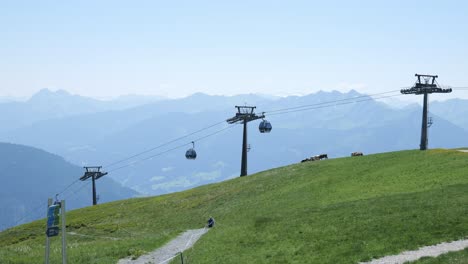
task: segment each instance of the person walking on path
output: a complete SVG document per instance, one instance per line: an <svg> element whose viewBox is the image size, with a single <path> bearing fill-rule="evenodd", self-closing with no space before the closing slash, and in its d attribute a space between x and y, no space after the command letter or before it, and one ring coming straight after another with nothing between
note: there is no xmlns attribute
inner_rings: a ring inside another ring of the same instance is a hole
<svg viewBox="0 0 468 264"><path fill-rule="evenodd" d="M213 217L210 216L209 221L208 219L207 225L210 229L211 228L215 225L215 221Z"/></svg>

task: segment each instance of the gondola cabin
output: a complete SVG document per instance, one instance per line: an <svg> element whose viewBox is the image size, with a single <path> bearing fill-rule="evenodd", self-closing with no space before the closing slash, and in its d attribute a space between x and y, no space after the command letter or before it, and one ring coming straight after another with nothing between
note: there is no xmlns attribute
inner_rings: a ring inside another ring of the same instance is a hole
<svg viewBox="0 0 468 264"><path fill-rule="evenodd" d="M185 155L187 159L193 160L196 159L197 155L196 151L192 148L187 150Z"/></svg>
<svg viewBox="0 0 468 264"><path fill-rule="evenodd" d="M262 121L259 125L259 129L260 133L268 133L272 130L272 126L270 122L266 120L262 120Z"/></svg>
<svg viewBox="0 0 468 264"><path fill-rule="evenodd" d="M192 140L191 144L192 142L192 148L191 148L187 150L185 155L187 159L192 160L196 159L197 155L197 154L194 148L194 143Z"/></svg>

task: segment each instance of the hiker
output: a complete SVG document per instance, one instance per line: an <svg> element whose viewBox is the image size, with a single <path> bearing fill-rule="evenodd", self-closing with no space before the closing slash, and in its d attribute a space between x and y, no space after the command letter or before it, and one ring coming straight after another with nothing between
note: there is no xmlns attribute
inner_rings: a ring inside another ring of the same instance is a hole
<svg viewBox="0 0 468 264"><path fill-rule="evenodd" d="M215 222L214 218L210 216L210 218L209 218L207 226L210 228L212 228L214 226Z"/></svg>

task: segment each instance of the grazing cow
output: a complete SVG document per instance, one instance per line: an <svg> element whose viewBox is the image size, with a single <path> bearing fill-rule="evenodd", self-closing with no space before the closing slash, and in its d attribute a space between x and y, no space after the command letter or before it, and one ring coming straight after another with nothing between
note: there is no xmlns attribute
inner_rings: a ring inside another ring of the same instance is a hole
<svg viewBox="0 0 468 264"><path fill-rule="evenodd" d="M320 161L322 159L328 159L328 155L326 154L320 154L319 157Z"/></svg>
<svg viewBox="0 0 468 264"><path fill-rule="evenodd" d="M361 152L355 152L351 153L352 158L354 156L363 156L363 153Z"/></svg>
<svg viewBox="0 0 468 264"><path fill-rule="evenodd" d="M310 156L312 157L301 160L301 163L311 161L316 161L324 159L328 159L328 155L326 154L319 154L321 155Z"/></svg>

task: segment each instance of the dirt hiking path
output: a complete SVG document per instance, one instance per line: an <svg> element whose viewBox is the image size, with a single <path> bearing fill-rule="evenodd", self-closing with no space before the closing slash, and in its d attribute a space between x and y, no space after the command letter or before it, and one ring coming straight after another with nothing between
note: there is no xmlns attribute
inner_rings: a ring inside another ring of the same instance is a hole
<svg viewBox="0 0 468 264"><path fill-rule="evenodd" d="M417 250L411 251L406 251L401 253L397 255L388 256L378 259L373 260L369 262L362 262L359 264L402 264L408 261L414 261L419 259L423 257L436 257L443 254L454 251L458 251L468 248L468 239L450 242L446 242L442 243L436 245L423 247Z"/></svg>
<svg viewBox="0 0 468 264"><path fill-rule="evenodd" d="M198 239L210 229L207 228L189 230L183 233L165 245L148 254L141 256L137 259L133 260L129 258L119 260L117 264L158 264L169 263L173 258L177 257L178 253L182 252L187 249L193 246Z"/></svg>

